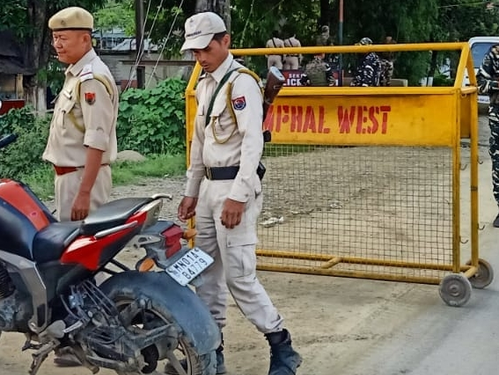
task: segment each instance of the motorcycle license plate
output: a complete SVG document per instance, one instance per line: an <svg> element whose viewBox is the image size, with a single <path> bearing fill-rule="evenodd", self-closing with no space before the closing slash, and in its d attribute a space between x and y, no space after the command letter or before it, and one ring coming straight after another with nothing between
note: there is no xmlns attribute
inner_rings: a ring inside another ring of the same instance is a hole
<svg viewBox="0 0 499 375"><path fill-rule="evenodd" d="M212 264L214 261L212 257L197 247L195 247L185 254L179 259L165 270L171 277L181 285L185 286Z"/></svg>

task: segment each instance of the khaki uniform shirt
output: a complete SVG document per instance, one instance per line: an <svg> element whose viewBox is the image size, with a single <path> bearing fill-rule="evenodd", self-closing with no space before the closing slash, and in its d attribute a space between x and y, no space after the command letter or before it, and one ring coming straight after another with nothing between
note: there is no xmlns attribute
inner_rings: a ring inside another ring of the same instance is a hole
<svg viewBox="0 0 499 375"><path fill-rule="evenodd" d="M299 40L294 36L284 40L283 43L284 43L284 47L301 47L301 44ZM301 62L302 56L301 54L292 54L286 56L294 57L298 57L300 62Z"/></svg>
<svg viewBox="0 0 499 375"><path fill-rule="evenodd" d="M266 48L280 48L284 47L284 41L279 38L273 37L266 42Z"/></svg>
<svg viewBox="0 0 499 375"><path fill-rule="evenodd" d="M215 167L240 166L239 171L232 185L228 198L241 202L246 202L251 196L261 192L261 184L256 172L263 150L262 122L263 116L263 110L262 106L263 98L261 88L255 79L248 74L233 72L229 81L223 86L218 94L213 106L210 123L206 126L206 118L209 104L216 87L227 72L244 67L235 61L230 53L227 58L217 70L200 80L196 89L197 109L194 132L191 148L190 165L187 174L186 196L198 197L200 184L205 174L205 167ZM230 105L237 120L237 125L232 116L232 111L227 106L228 84L232 82L232 92Z"/></svg>
<svg viewBox="0 0 499 375"><path fill-rule="evenodd" d="M43 155L43 159L57 166L70 167L84 167L86 160L86 151L88 146L103 151L102 164L112 163L116 158L117 150L116 125L118 110L118 93L114 79L107 67L92 49L75 64L70 65L65 72L66 77L62 90L58 95L50 128L49 138Z"/></svg>

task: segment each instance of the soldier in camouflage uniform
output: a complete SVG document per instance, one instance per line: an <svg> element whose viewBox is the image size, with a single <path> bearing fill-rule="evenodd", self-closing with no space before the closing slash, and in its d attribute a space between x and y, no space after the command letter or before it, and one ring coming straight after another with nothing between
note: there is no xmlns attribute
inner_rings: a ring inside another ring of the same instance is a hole
<svg viewBox="0 0 499 375"><path fill-rule="evenodd" d="M492 162L492 172L493 194L496 201L499 207L499 45L492 46L484 58L477 74L478 92L481 94L488 94L490 98L490 102L488 110L488 115L490 131L489 146L489 152ZM499 227L499 213L492 224L495 228Z"/></svg>
<svg viewBox="0 0 499 375"><path fill-rule="evenodd" d="M332 38L330 35L329 26L325 25L324 24L321 28L321 32L316 38L316 45L319 46L333 46L333 43ZM324 58L325 63L331 63L335 57L330 54L326 54Z"/></svg>
<svg viewBox="0 0 499 375"><path fill-rule="evenodd" d="M350 86L366 87L369 86L379 86L380 82L381 66L381 62L379 56L374 52L370 52L362 56L360 60ZM373 44L372 40L367 37L363 37L357 45L369 45Z"/></svg>
<svg viewBox="0 0 499 375"><path fill-rule="evenodd" d="M330 65L324 61L325 55L324 53L320 53L315 55L313 60L306 65L305 70L301 77L300 81L301 85L306 86L335 86L335 80L333 76L333 71Z"/></svg>

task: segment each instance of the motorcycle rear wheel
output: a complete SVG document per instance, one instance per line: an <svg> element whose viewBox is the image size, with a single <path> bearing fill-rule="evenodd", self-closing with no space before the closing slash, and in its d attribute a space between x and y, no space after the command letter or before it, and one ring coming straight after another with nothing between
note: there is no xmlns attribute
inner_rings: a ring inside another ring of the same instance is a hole
<svg viewBox="0 0 499 375"><path fill-rule="evenodd" d="M104 289L109 298L114 302L120 311L125 308L138 298L148 298L151 302L150 307L145 312L138 312L132 323L134 330L141 329L146 329L150 326L156 329L161 322L166 324L175 323L172 319L172 315L169 311L165 298L154 288L150 288L150 285L133 285L122 283L120 279L116 283L111 279L106 282ZM177 361L182 361L187 364L185 371L185 375L215 375L216 371L216 356L215 351L204 355L198 355L195 348L181 335L178 339L178 346L173 352ZM139 372L125 372L117 371L117 375L164 375L162 363L157 362L150 367L149 363Z"/></svg>

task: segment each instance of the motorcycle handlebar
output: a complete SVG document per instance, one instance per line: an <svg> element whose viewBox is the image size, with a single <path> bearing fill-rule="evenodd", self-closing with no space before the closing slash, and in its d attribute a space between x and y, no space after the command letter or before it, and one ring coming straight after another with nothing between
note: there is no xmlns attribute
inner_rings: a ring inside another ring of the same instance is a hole
<svg viewBox="0 0 499 375"><path fill-rule="evenodd" d="M0 139L0 149L1 149L7 146L11 143L12 143L17 139L17 135L15 134L10 134L1 138Z"/></svg>

